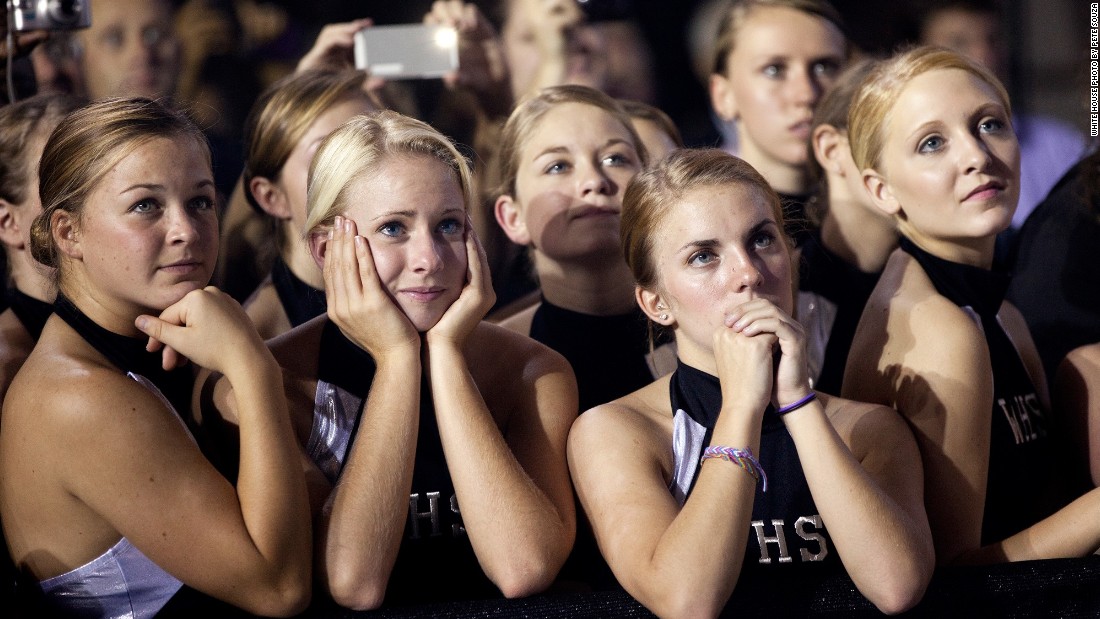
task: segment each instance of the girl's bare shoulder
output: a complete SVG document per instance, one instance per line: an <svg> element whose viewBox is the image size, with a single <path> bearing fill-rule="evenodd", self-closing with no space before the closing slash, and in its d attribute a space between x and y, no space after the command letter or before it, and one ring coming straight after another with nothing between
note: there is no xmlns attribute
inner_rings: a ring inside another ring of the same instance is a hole
<svg viewBox="0 0 1100 619"><path fill-rule="evenodd" d="M942 350L956 342L960 345L971 345L984 338L974 316L939 293L935 286L916 260L901 250L896 250L890 259L880 281L866 307L860 329L881 330L886 339L886 348L894 348Z"/></svg>
<svg viewBox="0 0 1100 619"><path fill-rule="evenodd" d="M669 390L670 375L666 375L631 393L610 402L596 406L582 413L573 426L572 433L580 435L590 435L598 440L611 441L643 440L647 443L662 446L666 451L671 444L672 418Z"/></svg>

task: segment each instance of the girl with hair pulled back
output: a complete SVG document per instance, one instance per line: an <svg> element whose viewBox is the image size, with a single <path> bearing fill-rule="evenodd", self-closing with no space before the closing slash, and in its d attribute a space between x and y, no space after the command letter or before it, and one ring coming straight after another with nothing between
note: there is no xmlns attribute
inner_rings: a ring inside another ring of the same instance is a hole
<svg viewBox="0 0 1100 619"><path fill-rule="evenodd" d="M449 140L428 124L385 110L349 120L320 143L309 172L307 232L311 253L324 275L327 312L269 342L283 369L290 411L304 449L318 535L316 557L319 580L339 605L360 609L403 603L533 594L550 586L573 543L575 516L565 456L565 440L577 406L575 380L566 361L539 343L481 320L494 301L486 257L467 216L475 197L468 163Z"/></svg>
<svg viewBox="0 0 1100 619"><path fill-rule="evenodd" d="M805 207L814 190L809 168L810 155L807 148L813 113L822 95L835 81L849 54L849 46L840 14L825 0L731 0L719 24L709 85L712 108L722 120L735 126L737 139L736 153L761 173L782 198L791 225L805 228ZM796 235L800 246L802 235Z"/></svg>
<svg viewBox="0 0 1100 619"><path fill-rule="evenodd" d="M825 93L814 113L810 141L811 155L810 166L819 188L809 215L820 224L805 237L801 250L797 317L807 331L811 375L816 389L835 394L840 393L848 353L864 308L893 249L897 247L896 224L892 218L875 207L863 186L861 174L852 157L848 126L848 113L851 102L864 78L875 66L876 60L864 60L848 67Z"/></svg>
<svg viewBox="0 0 1100 619"><path fill-rule="evenodd" d="M294 74L276 83L263 93L254 105L245 127L246 165L243 175L244 194L252 208L264 215L265 238L274 239L273 252L261 261L270 265L270 271L242 304L262 336L268 339L323 313L325 308L322 275L311 257L305 239L306 187L309 164L321 140L351 117L379 109L363 88L365 74L357 71L340 72L312 70ZM238 242L240 230L227 231L225 247L230 254L250 247Z"/></svg>
<svg viewBox="0 0 1100 619"><path fill-rule="evenodd" d="M0 402L14 376L32 349L52 310L54 291L51 272L37 263L30 255L32 222L42 209L38 191L38 165L46 140L53 129L67 114L81 106L84 101L68 95L38 95L0 108L0 241L3 245L8 281L6 297L11 306L0 315Z"/></svg>
<svg viewBox="0 0 1100 619"><path fill-rule="evenodd" d="M103 100L73 112L58 125L45 145L39 174L43 211L32 224L31 253L44 265L56 269L57 298L37 344L9 389L0 431L0 513L14 561L37 581L46 602L61 615L150 617L163 610L185 611L195 591L261 615L290 615L301 611L309 601L311 539L306 491L275 361L237 303L208 284L217 255L217 225L210 155L203 135L186 117L160 103L136 98ZM234 488L204 456L188 428L192 416L210 417L216 409L239 420L239 476Z"/></svg>
<svg viewBox="0 0 1100 619"><path fill-rule="evenodd" d="M874 205L894 219L901 237L867 305L855 337L845 373L843 395L895 407L909 423L920 447L926 482L926 502L939 564L993 562L1088 555L1100 547L1100 490L1094 490L1069 503L1056 463L1045 377L1025 322L1005 297L1009 277L992 269L996 236L1010 225L1019 192L1020 150L1010 121L1012 109L1003 86L986 68L946 49L923 47L907 51L880 65L866 78L848 114L852 153Z"/></svg>
<svg viewBox="0 0 1100 619"><path fill-rule="evenodd" d="M527 248L539 286L539 301L502 321L502 325L531 337L564 354L577 375L581 411L614 399L650 382L667 370L651 352L645 321L633 301L631 276L618 248L619 224L622 196L630 180L648 161L648 155L629 117L617 101L596 90L582 86L559 86L543 89L519 103L503 129L500 166L502 181L495 203L496 220L514 243Z"/></svg>
<svg viewBox="0 0 1100 619"><path fill-rule="evenodd" d="M674 333L678 366L672 374L580 416L569 434L569 463L576 489L604 556L624 589L661 617L711 617L720 615L737 583L758 578L781 579L793 587L834 570L846 569L859 591L884 612L900 612L917 604L930 579L934 560L922 496L918 451L902 419L889 408L840 399L809 389L804 330L791 316L793 301L791 243L784 232L779 197L750 165L718 149L676 151L632 181L624 199L621 245L635 279L635 301L650 320Z"/></svg>

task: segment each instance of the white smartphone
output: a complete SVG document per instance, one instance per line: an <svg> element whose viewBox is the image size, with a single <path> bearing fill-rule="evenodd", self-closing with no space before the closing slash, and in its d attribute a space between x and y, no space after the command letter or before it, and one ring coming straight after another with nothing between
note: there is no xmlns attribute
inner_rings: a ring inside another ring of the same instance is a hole
<svg viewBox="0 0 1100 619"><path fill-rule="evenodd" d="M371 75L392 79L438 78L458 68L458 33L451 27L419 24L370 26L355 34L354 54L356 68L369 71Z"/></svg>

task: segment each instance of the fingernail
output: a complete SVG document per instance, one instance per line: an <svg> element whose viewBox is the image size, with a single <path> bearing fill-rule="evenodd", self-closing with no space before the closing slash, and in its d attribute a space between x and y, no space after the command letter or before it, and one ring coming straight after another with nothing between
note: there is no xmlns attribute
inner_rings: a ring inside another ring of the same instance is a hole
<svg viewBox="0 0 1100 619"><path fill-rule="evenodd" d="M147 320L145 317L139 317L136 321L136 325L139 329L143 330L146 328Z"/></svg>

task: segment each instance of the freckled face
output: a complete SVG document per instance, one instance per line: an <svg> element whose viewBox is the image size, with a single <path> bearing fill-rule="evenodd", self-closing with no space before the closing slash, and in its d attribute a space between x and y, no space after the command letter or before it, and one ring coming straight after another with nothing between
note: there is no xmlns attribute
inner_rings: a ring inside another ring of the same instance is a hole
<svg viewBox="0 0 1100 619"><path fill-rule="evenodd" d="M136 147L105 174L89 195L77 228L81 284L105 306L111 306L120 316L145 312L158 313L191 291L207 286L213 272L218 250L218 229L212 172L204 149L192 136L157 137Z"/></svg>
<svg viewBox="0 0 1100 619"><path fill-rule="evenodd" d="M899 218L899 229L931 251L933 244L959 243L990 238L1007 227L1015 210L1019 191L1019 146L1007 114L994 89L976 76L957 68L931 71L915 77L902 89L886 123L880 171L904 215Z"/></svg>
<svg viewBox="0 0 1100 619"><path fill-rule="evenodd" d="M728 59L726 79L729 83L731 116L736 122L743 157L761 171L775 166L803 167L808 159L808 142L813 111L823 92L833 84L845 60L846 47L843 33L827 20L787 7L757 7L749 13L738 31L735 46ZM723 103L716 101L715 106L721 112Z"/></svg>
<svg viewBox="0 0 1100 619"><path fill-rule="evenodd" d="M758 297L767 298L789 314L792 310L791 265L790 253L771 207L757 189L738 183L699 187L688 190L671 208L659 226L654 239L653 259L657 267L657 288L675 321L677 342L687 341L704 350L710 350L713 334L722 325L726 316L743 303Z"/></svg>
<svg viewBox="0 0 1100 619"><path fill-rule="evenodd" d="M401 155L384 158L372 174L354 181L348 186L349 206L344 215L356 222L358 234L367 239L382 286L421 333L435 325L460 294L467 277L466 226L466 210L462 191L453 171L434 157L419 155Z"/></svg>
<svg viewBox="0 0 1100 619"><path fill-rule="evenodd" d="M598 256L618 255L620 216L623 194L628 183L640 169L640 162L630 131L610 113L594 106L578 103L567 103L556 106L543 115L521 149L516 184L516 202L521 212L527 238L516 242L531 244L544 256L561 261L588 260Z"/></svg>

